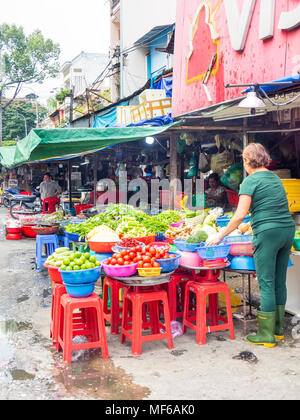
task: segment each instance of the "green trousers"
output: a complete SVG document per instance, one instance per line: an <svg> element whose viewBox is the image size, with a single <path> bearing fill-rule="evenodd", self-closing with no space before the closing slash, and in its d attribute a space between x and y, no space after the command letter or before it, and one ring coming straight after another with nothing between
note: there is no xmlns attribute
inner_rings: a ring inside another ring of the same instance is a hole
<svg viewBox="0 0 300 420"><path fill-rule="evenodd" d="M296 228L293 227L274 228L264 231L254 236L253 243L255 250L254 256L256 271L260 289L261 307L261 312L275 312L276 305L285 305L287 300L287 290L286 281L287 269L289 261L291 248L293 243Z"/></svg>

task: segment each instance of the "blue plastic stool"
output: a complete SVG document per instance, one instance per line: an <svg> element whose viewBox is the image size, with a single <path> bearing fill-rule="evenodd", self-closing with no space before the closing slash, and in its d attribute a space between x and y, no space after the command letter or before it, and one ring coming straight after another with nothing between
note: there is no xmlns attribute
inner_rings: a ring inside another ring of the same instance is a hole
<svg viewBox="0 0 300 420"><path fill-rule="evenodd" d="M42 268L48 257L49 256L59 247L59 244L57 235L37 235L36 238L36 268L38 272L42 272ZM43 255L43 245L46 245L46 256Z"/></svg>
<svg viewBox="0 0 300 420"><path fill-rule="evenodd" d="M58 237L59 246L64 247L68 247L69 249L70 243L70 242L67 236L63 236L57 235Z"/></svg>

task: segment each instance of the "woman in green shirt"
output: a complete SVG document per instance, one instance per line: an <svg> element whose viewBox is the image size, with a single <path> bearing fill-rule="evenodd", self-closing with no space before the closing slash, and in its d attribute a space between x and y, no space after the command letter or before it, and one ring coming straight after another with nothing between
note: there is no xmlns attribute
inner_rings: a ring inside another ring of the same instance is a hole
<svg viewBox="0 0 300 420"><path fill-rule="evenodd" d="M246 337L249 342L267 347L274 347L276 343L275 339L283 339L283 322L287 297L286 278L291 249L295 233L295 224L289 210L288 202L283 185L279 177L267 169L270 158L264 147L260 144L252 143L244 150L243 157L245 169L249 175L242 184L240 191L240 200L235 214L228 226L218 234L217 238L211 241L210 245L218 244L241 224L246 215L251 211L251 224L254 235L253 242L255 249L254 257L261 298L261 306L258 315L259 330L257 335Z"/></svg>

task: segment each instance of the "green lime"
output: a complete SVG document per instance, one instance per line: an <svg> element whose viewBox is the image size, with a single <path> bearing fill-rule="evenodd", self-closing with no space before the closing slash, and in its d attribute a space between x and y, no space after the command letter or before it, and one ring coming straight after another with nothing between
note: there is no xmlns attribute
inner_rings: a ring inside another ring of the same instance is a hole
<svg viewBox="0 0 300 420"><path fill-rule="evenodd" d="M84 264L81 266L81 270L86 270L87 269L86 264Z"/></svg>
<svg viewBox="0 0 300 420"><path fill-rule="evenodd" d="M69 256L70 261L74 261L76 258L75 254L74 253L70 255L70 258Z"/></svg>
<svg viewBox="0 0 300 420"><path fill-rule="evenodd" d="M67 266L66 269L66 271L72 271L72 267L71 266Z"/></svg>
<svg viewBox="0 0 300 420"><path fill-rule="evenodd" d="M99 265L100 267L100 261L97 260L95 264L97 268Z"/></svg>
<svg viewBox="0 0 300 420"><path fill-rule="evenodd" d="M80 254L82 253L78 251L76 252L75 253L75 258L80 259L82 254Z"/></svg>
<svg viewBox="0 0 300 420"><path fill-rule="evenodd" d="M76 265L75 261L71 261L69 265L72 269L74 269L72 268Z"/></svg>
<svg viewBox="0 0 300 420"><path fill-rule="evenodd" d="M88 252L84 253L83 256L87 259L91 258L90 257L90 253Z"/></svg>
<svg viewBox="0 0 300 420"><path fill-rule="evenodd" d="M63 260L63 264L66 266L68 266L70 263L71 262L69 258L67 258Z"/></svg>
<svg viewBox="0 0 300 420"><path fill-rule="evenodd" d="M82 264L82 260L80 258L76 258L74 261L76 265L81 265Z"/></svg>
<svg viewBox="0 0 300 420"><path fill-rule="evenodd" d="M95 256L91 256L89 259L89 261L93 263L93 264L96 263L97 259Z"/></svg>
<svg viewBox="0 0 300 420"><path fill-rule="evenodd" d="M66 271L66 267L67 269L66 265L61 265L60 269L63 271Z"/></svg>
<svg viewBox="0 0 300 420"><path fill-rule="evenodd" d="M81 267L77 265L76 264L73 268L74 271L77 271L81 269Z"/></svg>

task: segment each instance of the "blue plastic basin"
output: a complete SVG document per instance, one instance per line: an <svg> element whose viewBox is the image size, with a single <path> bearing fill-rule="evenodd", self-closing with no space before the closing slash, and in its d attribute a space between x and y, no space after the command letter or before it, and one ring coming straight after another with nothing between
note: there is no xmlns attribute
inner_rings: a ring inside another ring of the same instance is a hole
<svg viewBox="0 0 300 420"><path fill-rule="evenodd" d="M254 259L253 257L247 257L243 256L245 257L234 257L231 262L230 268L234 270L239 270L254 271L256 270L255 266Z"/></svg>
<svg viewBox="0 0 300 420"><path fill-rule="evenodd" d="M94 282L82 284L77 284L63 283L65 284L67 293L71 296L75 298L84 298L89 296L93 293L95 286L96 281L94 281Z"/></svg>
<svg viewBox="0 0 300 420"><path fill-rule="evenodd" d="M59 271L61 274L64 283L73 284L85 284L93 282L95 282L100 278L101 272L101 266L86 270L68 271L62 271L60 268Z"/></svg>
<svg viewBox="0 0 300 420"><path fill-rule="evenodd" d="M168 259L157 259L157 261L160 265L162 268L161 272L163 273L175 271L179 266L179 260L181 257L181 255L177 253L170 253L168 254L174 256L174 258Z"/></svg>
<svg viewBox="0 0 300 420"><path fill-rule="evenodd" d="M179 251L186 252L196 252L197 250L203 243L194 244L190 243L186 243L186 240L184 239L177 239L179 240L174 240L174 245Z"/></svg>

